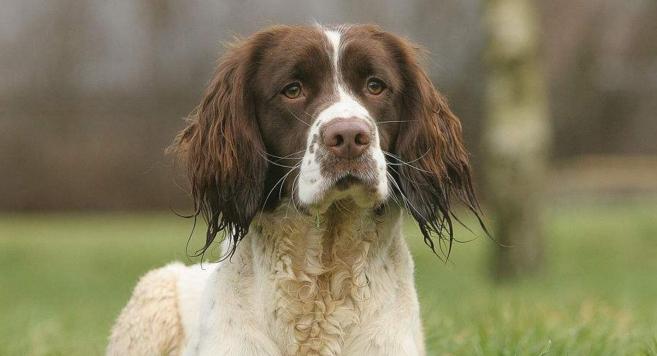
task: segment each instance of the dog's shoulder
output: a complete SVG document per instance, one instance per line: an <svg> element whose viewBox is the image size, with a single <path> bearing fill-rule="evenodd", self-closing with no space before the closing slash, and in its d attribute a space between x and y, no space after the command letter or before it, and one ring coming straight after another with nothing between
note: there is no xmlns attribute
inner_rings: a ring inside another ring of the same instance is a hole
<svg viewBox="0 0 657 356"><path fill-rule="evenodd" d="M198 322L199 308L202 293L207 277L214 266L210 265L203 266L199 265L187 266L178 262L174 262L163 267L152 270L141 277L134 289L128 303L121 312L112 330L107 351L107 355L144 354L164 354L175 355L180 353L191 328Z"/></svg>
<svg viewBox="0 0 657 356"><path fill-rule="evenodd" d="M220 264L214 264L204 263L186 266L178 272L177 285L178 295L177 293L179 312L184 329L188 337L191 331L198 327L204 292L206 288L208 280L217 269Z"/></svg>

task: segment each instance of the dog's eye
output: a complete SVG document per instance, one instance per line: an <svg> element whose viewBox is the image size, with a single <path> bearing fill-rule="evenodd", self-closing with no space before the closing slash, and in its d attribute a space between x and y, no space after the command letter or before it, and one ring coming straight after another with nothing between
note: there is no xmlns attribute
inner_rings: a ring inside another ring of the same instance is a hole
<svg viewBox="0 0 657 356"><path fill-rule="evenodd" d="M290 84L289 84L283 89L281 93L286 96L286 97L291 99L295 99L301 96L302 92L302 88L300 83L299 82L295 82Z"/></svg>
<svg viewBox="0 0 657 356"><path fill-rule="evenodd" d="M377 78L369 78L367 82L367 89L370 94L374 95L378 95L382 93L385 89L386 87L384 82Z"/></svg>

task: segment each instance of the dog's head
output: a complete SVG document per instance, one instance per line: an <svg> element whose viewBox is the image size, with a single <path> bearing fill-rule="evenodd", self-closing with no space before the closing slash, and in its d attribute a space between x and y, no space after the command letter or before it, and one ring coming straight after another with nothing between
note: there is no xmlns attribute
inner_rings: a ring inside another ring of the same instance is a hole
<svg viewBox="0 0 657 356"><path fill-rule="evenodd" d="M478 207L472 185L467 153L463 145L460 124L418 63L417 48L407 41L373 26L348 26L335 28L279 26L257 33L233 46L221 60L202 101L189 118L188 125L176 138L174 148L186 161L197 215L203 215L208 222L206 249L219 231L225 230L234 245L247 233L251 221L260 211L274 208L283 201L291 201L304 212L321 213L337 201L349 198L360 207L375 209L387 204L402 204L418 222L426 243L433 249L432 235L451 241L451 202L455 197L477 214Z"/></svg>

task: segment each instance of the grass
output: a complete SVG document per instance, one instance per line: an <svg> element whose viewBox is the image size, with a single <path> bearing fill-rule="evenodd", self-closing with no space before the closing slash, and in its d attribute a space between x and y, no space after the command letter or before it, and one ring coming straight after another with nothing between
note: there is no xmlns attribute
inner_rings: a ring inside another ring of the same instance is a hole
<svg viewBox="0 0 657 356"><path fill-rule="evenodd" d="M628 203L619 205L586 205L554 207L546 214L547 266L540 275L511 284L495 285L488 278L487 266L493 243L484 238L455 246L450 262L444 265L424 247L413 224L407 223L407 235L416 258L417 278L429 354L474 355L657 355L657 203ZM187 261L184 249L191 222L168 214L110 214L78 215L0 215L0 355L87 355L102 354L111 323L127 299L137 278L146 271L175 259ZM459 236L465 240L469 233L459 230Z"/></svg>

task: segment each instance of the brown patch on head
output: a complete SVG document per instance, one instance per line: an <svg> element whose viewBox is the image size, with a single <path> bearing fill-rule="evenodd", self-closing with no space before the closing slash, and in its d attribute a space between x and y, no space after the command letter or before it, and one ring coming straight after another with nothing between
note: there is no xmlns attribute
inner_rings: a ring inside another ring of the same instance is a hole
<svg viewBox="0 0 657 356"><path fill-rule="evenodd" d="M203 216L209 223L204 250L208 248L219 231L226 230L234 246L247 232L252 219L265 202L265 195L288 170L285 166L295 165L300 159L298 152L305 149L307 129L312 120L311 112L322 103L316 99L328 91L325 78L330 77L330 61L325 51L328 45L319 28L307 27L276 26L253 35L233 45L222 58L201 103L190 116L187 127L177 136L172 148L186 163L195 205L195 214ZM303 82L305 100L293 102L280 94L285 85L295 81ZM268 164L276 157L286 157L276 164ZM288 182L286 192L292 190ZM295 181L293 176L287 182Z"/></svg>
<svg viewBox="0 0 657 356"><path fill-rule="evenodd" d="M444 97L435 89L426 73L418 62L419 47L404 39L386 32L375 26L365 25L361 26L351 26L342 32L339 64L340 82L367 110L377 125L381 149L391 154L386 159L395 165L389 167L389 171L397 182L393 186L408 199L413 208L410 212L418 222L428 245L433 249L434 245L431 236L446 237L451 246L452 229L451 225L452 203L454 198L462 202L478 216L478 205L472 184L468 154L463 144L460 121L450 110ZM373 77L384 84L384 90L374 94L367 90L367 83ZM325 160L326 171L339 172L350 167L340 167L341 162ZM413 162L406 165L400 162Z"/></svg>
<svg viewBox="0 0 657 356"><path fill-rule="evenodd" d="M287 26L260 61L260 65L252 83L257 94L256 107L256 116L263 135L264 144L273 161L277 161L278 165L272 165L269 171L266 188L269 192L278 181L282 186L282 196L287 196L294 190L293 185L299 170L294 171L287 178L282 179L299 161L288 157L296 157L300 160L307 143L307 136L317 114L327 102L333 100L333 79L331 62L327 50L330 46L321 29L317 27ZM302 94L299 98L291 100L281 95L281 90L291 83L300 83ZM274 208L278 203L277 197L270 197L266 203L266 209ZM310 153L316 153L316 145L311 145L309 149ZM287 158L278 162L275 156Z"/></svg>
<svg viewBox="0 0 657 356"><path fill-rule="evenodd" d="M472 183L468 153L464 147L460 121L450 110L444 97L434 87L425 71L421 67L418 61L418 47L406 40L388 33L380 32L375 36L386 47L389 58L395 58L396 64L397 76L401 81L392 85L398 86L400 92L397 98L400 121L399 132L395 141L393 153L403 162L413 162L412 165L404 164L399 165L393 174L407 199L414 207L410 212L418 222L427 244L434 250L431 234L447 241L446 254L449 255L453 234L451 217L453 213L453 197L464 204L479 218L479 207Z"/></svg>
<svg viewBox="0 0 657 356"><path fill-rule="evenodd" d="M379 27L371 25L350 26L344 33L340 65L342 76L351 93L355 95L368 111L377 125L379 133L381 149L387 151L391 150L399 130L400 103L398 101L404 87L404 82L397 58L390 50L387 43L383 40L387 33L383 32ZM366 87L369 78L376 78L385 83L386 89L378 96L368 95Z"/></svg>

